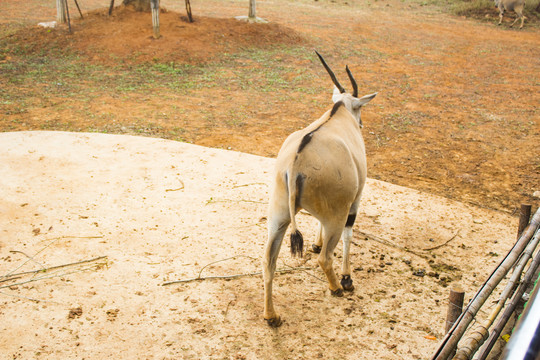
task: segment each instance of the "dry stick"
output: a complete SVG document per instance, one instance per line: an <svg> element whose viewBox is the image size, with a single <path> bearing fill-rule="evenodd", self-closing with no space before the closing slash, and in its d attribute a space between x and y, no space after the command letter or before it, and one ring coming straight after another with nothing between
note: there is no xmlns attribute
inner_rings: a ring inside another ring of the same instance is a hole
<svg viewBox="0 0 540 360"><path fill-rule="evenodd" d="M241 187L245 187L255 185L264 185L268 186L267 185L266 183L258 182L254 182L256 183L251 183L239 185L236 185L232 187L233 189Z"/></svg>
<svg viewBox="0 0 540 360"><path fill-rule="evenodd" d="M407 252L422 258L426 260L430 260L430 257L426 255L418 253L405 247L400 246L393 243L389 241L371 234L366 233L361 231L358 231L359 234L369 239L394 248L398 249L402 251ZM359 244L352 242L352 243L357 246L361 246Z"/></svg>
<svg viewBox="0 0 540 360"><path fill-rule="evenodd" d="M45 250L55 242L59 240L68 238L83 239L88 239L103 238L103 236L86 236L82 237L78 236L64 236L55 238L51 239L48 239L52 241L43 248L36 253L32 258L34 258L39 254ZM0 277L0 278L4 278L8 277L16 271L21 268L27 263L31 260L28 260L10 272L5 275L1 276Z"/></svg>
<svg viewBox="0 0 540 360"><path fill-rule="evenodd" d="M500 282L506 275L510 269L518 259L536 230L540 224L540 207L533 217L530 223L512 249L505 257L500 264L484 284L467 307L465 311L455 324L451 331L447 333L437 352L433 355L432 359L442 360L446 360L456 347L467 328L489 296Z"/></svg>
<svg viewBox="0 0 540 360"><path fill-rule="evenodd" d="M510 303L503 313L500 319L492 331L484 348L478 360L484 360L491 350L511 315L515 310L518 304L529 284L535 280L535 274L540 264L540 249L536 254L527 271L522 282L514 294ZM537 242L540 241L540 227L536 232L534 237Z"/></svg>
<svg viewBox="0 0 540 360"><path fill-rule="evenodd" d="M170 284L185 283L199 280L220 279L232 279L242 277L260 275L263 273L261 271L248 273L230 275L201 277L203 270L212 265L221 262L234 259L241 257L248 258L254 260L260 260L251 256L243 255L237 255L235 256L215 261L208 264L203 267L196 278L192 278L167 282L162 284L162 286L172 285ZM296 268L291 267L285 264L290 269L280 269L275 272L290 272L298 270L310 270L314 268L305 267L305 268L300 267Z"/></svg>
<svg viewBox="0 0 540 360"><path fill-rule="evenodd" d="M41 266L43 270L45 267L45 266L38 262L32 257L21 251L15 250L11 250L10 253L18 253L22 254L27 257L27 258L35 263L40 266Z"/></svg>
<svg viewBox="0 0 540 360"><path fill-rule="evenodd" d="M518 264L515 268L511 277L503 291L497 304L488 318L484 323L480 324L466 340L457 352L454 359L459 360L469 360L472 356L487 339L489 335L488 330L494 322L502 309L507 299L511 297L512 293L515 289L517 284L526 265L532 256L535 249L540 241L540 231L537 230L532 240L531 240L522 254Z"/></svg>
<svg viewBox="0 0 540 360"><path fill-rule="evenodd" d="M205 205L222 202L234 202L238 203L243 202L253 203L262 204L266 204L268 203L263 201L249 200L243 199L235 200L227 199L215 200L212 198L210 198L206 203Z"/></svg>
<svg viewBox="0 0 540 360"><path fill-rule="evenodd" d="M66 273L58 274L57 274L50 276L45 277L35 278L25 281L8 285L6 285L0 286L0 289L7 288L14 286L22 285L25 284L42 280L51 279L57 277L61 277L76 273L83 272L87 270L94 268L92 267L87 267L89 268L84 268L79 270Z"/></svg>
<svg viewBox="0 0 540 360"><path fill-rule="evenodd" d="M68 22L69 33L72 33L72 31L71 27L69 11L68 4L67 0L64 0L65 6L66 15Z"/></svg>
<svg viewBox="0 0 540 360"><path fill-rule="evenodd" d="M78 10L81 17L81 19L83 19L83 15L80 8L78 3L77 0L74 0L76 6Z"/></svg>
<svg viewBox="0 0 540 360"><path fill-rule="evenodd" d="M179 180L181 184L181 187L180 188L170 189L166 189L165 191L167 192L172 191L176 191L183 190L185 186L182 180Z"/></svg>
<svg viewBox="0 0 540 360"><path fill-rule="evenodd" d="M23 275L42 273L44 273L54 269L64 268L65 267L77 265L98 261L107 258L107 256L102 256L88 260L84 260L76 262L59 265L41 269L39 270L30 271L13 274L6 276L6 279L1 280L0 282L2 282L6 281L13 280L14 277L20 277Z"/></svg>
<svg viewBox="0 0 540 360"><path fill-rule="evenodd" d="M447 245L449 243L456 238L460 231L461 230L458 230L455 235L454 235L448 240L444 243L436 246L434 247L423 249L425 251L429 251L437 249Z"/></svg>
<svg viewBox="0 0 540 360"><path fill-rule="evenodd" d="M181 283L185 283L194 281L198 281L214 279L231 279L250 276L262 275L262 270L257 272L246 273L230 275L218 276L199 277L187 279L179 280L163 283L162 286L165 286L173 284ZM298 268L282 269L278 269L274 272L279 273L284 273L289 272L309 270L313 270L315 268L307 267L296 267Z"/></svg>

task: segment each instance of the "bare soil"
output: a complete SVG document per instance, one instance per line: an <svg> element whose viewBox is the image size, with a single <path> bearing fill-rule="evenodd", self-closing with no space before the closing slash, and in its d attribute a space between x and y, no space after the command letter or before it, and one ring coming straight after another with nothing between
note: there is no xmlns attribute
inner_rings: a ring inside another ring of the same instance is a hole
<svg viewBox="0 0 540 360"><path fill-rule="evenodd" d="M314 359L428 359L444 335L448 286L462 285L468 301L512 245L518 221L505 213L480 208L369 178L354 231L351 260L355 290L341 298L331 297L315 254L308 252L318 230L314 218L301 211L296 220L306 239L306 253L302 259L290 257L288 241L284 241L277 268L294 271L276 275L274 290L275 305L285 322L278 330L268 327L263 319L263 289L260 275L186 282L163 286L166 282L210 276L231 276L259 272L266 235L266 208L272 159L167 140L120 135L34 131L1 133L0 224L0 275L13 275L0 281L0 346L1 359ZM335 252L335 267L339 275L342 252L339 245ZM492 304L480 314L484 319ZM84 260L94 261L61 267Z"/></svg>

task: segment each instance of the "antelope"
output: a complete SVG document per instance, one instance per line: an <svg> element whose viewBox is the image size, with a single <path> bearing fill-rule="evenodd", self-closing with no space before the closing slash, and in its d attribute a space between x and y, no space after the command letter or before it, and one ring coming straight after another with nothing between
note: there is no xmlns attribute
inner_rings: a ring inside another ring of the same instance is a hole
<svg viewBox="0 0 540 360"><path fill-rule="evenodd" d="M499 17L500 19L498 25L501 25L503 19L503 15L506 10L511 11L513 10L517 15L516 19L514 21L510 26L511 27L521 18L521 24L519 28L522 29L523 27L525 17L522 12L525 4L525 0L494 0L496 6L499 10Z"/></svg>
<svg viewBox="0 0 540 360"><path fill-rule="evenodd" d="M358 86L348 66L346 70L353 88L352 94L347 93L321 55L316 53L335 86L333 97L334 107L304 129L292 133L284 142L277 156L268 211L268 237L263 258L264 298L264 318L271 327L278 327L283 322L274 309L272 298L272 285L275 272L277 259L285 233L290 223L291 227L290 243L292 256L303 255L303 237L297 227L295 216L300 209L305 209L319 221L318 234L312 248L313 252L318 254L318 262L327 278L332 296L343 297L343 291L354 291L349 260L349 252L352 235L352 230L357 214L360 199L366 180L367 167L364 142L361 131L362 125L360 113L361 107L373 99L378 93L375 93L358 98ZM343 254L342 277L339 283L333 268L333 252L341 236L343 240Z"/></svg>

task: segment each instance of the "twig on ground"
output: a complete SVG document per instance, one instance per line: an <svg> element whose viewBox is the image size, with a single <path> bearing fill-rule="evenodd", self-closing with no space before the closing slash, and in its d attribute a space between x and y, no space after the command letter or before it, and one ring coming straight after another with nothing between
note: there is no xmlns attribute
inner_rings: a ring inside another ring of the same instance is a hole
<svg viewBox="0 0 540 360"><path fill-rule="evenodd" d="M424 251L429 251L437 249L447 245L449 243L457 237L460 231L459 229L451 238L442 244L429 248L421 249Z"/></svg>
<svg viewBox="0 0 540 360"><path fill-rule="evenodd" d="M206 203L205 205L214 204L212 203L229 202L234 202L238 203L243 202L253 203L260 204L268 204L267 202L254 200L239 199L239 200L224 199L220 199L216 200L217 199L210 198Z"/></svg>
<svg viewBox="0 0 540 360"><path fill-rule="evenodd" d="M22 254L35 263L43 268L45 268L42 264L38 262L32 257L28 255L22 251L15 250L11 250L10 253L18 253Z"/></svg>
<svg viewBox="0 0 540 360"><path fill-rule="evenodd" d="M53 278L66 276L72 274L86 271L94 268L94 266L89 267L85 268L79 270L65 273L57 274L49 276L36 278L33 278L29 280L7 285L0 286L0 289L6 288L10 288L11 287L25 284L42 280L50 279Z"/></svg>
<svg viewBox="0 0 540 360"><path fill-rule="evenodd" d="M85 239L103 238L103 236L89 236L85 237L73 236L61 236L63 237L52 238L54 239L49 239L50 241L45 247L40 250L26 261L24 262L19 266L10 272L9 272L5 275L1 276L0 278L4 278L8 277L24 266L26 264L34 258L39 254L45 250L55 242L59 240L68 238Z"/></svg>
<svg viewBox="0 0 540 360"><path fill-rule="evenodd" d="M358 231L358 234L367 238L368 239L378 242L384 245L389 246L394 248L405 252L410 253L426 260L428 260L429 256L422 254L412 250L405 247L400 246L391 242L388 240L378 237L374 235L370 234L360 231ZM360 245L354 242L352 242L352 243L357 246L361 246Z"/></svg>
<svg viewBox="0 0 540 360"><path fill-rule="evenodd" d="M219 276L199 277L174 281L163 283L162 286L165 286L180 283L185 283L194 281L198 281L216 279L232 279L249 276L253 276L262 275L262 271L247 273ZM279 273L284 273L297 271L310 270L315 268L305 267L298 267L300 268L278 269L274 272Z"/></svg>
<svg viewBox="0 0 540 360"><path fill-rule="evenodd" d="M233 189L236 188L249 186L254 185L263 185L267 186L267 184L266 183L258 182L254 182L256 183L251 183L239 185L236 185L232 187Z"/></svg>
<svg viewBox="0 0 540 360"><path fill-rule="evenodd" d="M194 278L185 279L167 282L163 283L162 286L164 286L181 283L185 283L194 281L198 281L214 279L232 279L249 276L254 276L261 275L262 271L220 276L211 276L201 277L203 270L212 265L217 263L242 257L247 258L254 260L258 260L260 259L245 255L237 255L235 256L215 261L208 264L203 267L199 272L198 276ZM314 268L306 267L291 267L285 264L285 266L290 267L287 269L277 269L275 273L280 273L298 271L312 270Z"/></svg>
<svg viewBox="0 0 540 360"><path fill-rule="evenodd" d="M184 189L185 186L182 180L179 180L181 184L181 187L173 189L167 189L164 191L168 192L173 191L178 191Z"/></svg>
<svg viewBox="0 0 540 360"><path fill-rule="evenodd" d="M70 263L54 266L37 270L18 273L7 275L4 276L4 279L0 280L0 282L3 282L16 279L16 278L20 278L23 275L42 273L48 272L48 271L61 268L93 262L108 258L106 257L108 256L101 256L96 258ZM8 285L11 286L13 285Z"/></svg>

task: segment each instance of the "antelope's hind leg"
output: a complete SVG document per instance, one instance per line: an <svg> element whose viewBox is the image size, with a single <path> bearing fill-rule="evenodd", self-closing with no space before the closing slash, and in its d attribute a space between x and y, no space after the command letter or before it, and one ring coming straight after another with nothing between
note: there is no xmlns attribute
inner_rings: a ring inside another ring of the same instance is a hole
<svg viewBox="0 0 540 360"><path fill-rule="evenodd" d="M313 253L320 254L322 247L323 242L322 233L322 225L319 221L319 227L317 237L315 242L312 246L312 249Z"/></svg>
<svg viewBox="0 0 540 360"><path fill-rule="evenodd" d="M342 232L343 248L343 259L342 274L341 285L345 291L353 291L354 287L353 282L351 278L350 259L350 246L352 239L353 231L353 227L356 217L356 209L355 212L349 215L345 227Z"/></svg>
<svg viewBox="0 0 540 360"><path fill-rule="evenodd" d="M270 327L279 327L282 323L280 316L275 312L272 299L272 285L275 273L277 260L282 243L283 237L290 222L290 220L287 216L280 219L270 218L268 220L268 241L266 245L263 261L264 294L264 318Z"/></svg>
<svg viewBox="0 0 540 360"><path fill-rule="evenodd" d="M333 268L333 258L334 250L341 236L341 228L334 226L327 226L323 223L323 245L318 258L318 262L325 274L329 283L329 288L332 295L340 297L343 296L343 289L337 279L337 277Z"/></svg>

